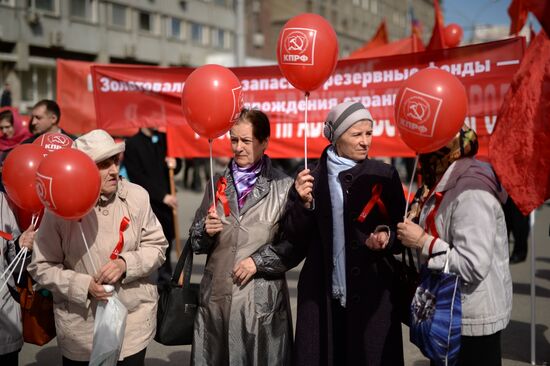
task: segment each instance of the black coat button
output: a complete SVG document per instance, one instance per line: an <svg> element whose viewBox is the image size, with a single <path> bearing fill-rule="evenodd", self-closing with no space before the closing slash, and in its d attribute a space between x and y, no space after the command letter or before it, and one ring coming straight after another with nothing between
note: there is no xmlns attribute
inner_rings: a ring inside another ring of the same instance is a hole
<svg viewBox="0 0 550 366"><path fill-rule="evenodd" d="M357 294L356 294L351 297L351 301L354 303L358 303L360 300L360 296Z"/></svg>
<svg viewBox="0 0 550 366"><path fill-rule="evenodd" d="M353 267L351 270L352 277L353 276L359 276L359 275L361 271L359 267Z"/></svg>
<svg viewBox="0 0 550 366"><path fill-rule="evenodd" d="M354 249L354 250L359 248L360 246L358 241L356 240L352 240L351 244L351 248Z"/></svg>
<svg viewBox="0 0 550 366"><path fill-rule="evenodd" d="M350 173L346 174L345 173L343 180L344 178L344 182L348 183L352 183L351 182L353 178L352 174L348 174Z"/></svg>

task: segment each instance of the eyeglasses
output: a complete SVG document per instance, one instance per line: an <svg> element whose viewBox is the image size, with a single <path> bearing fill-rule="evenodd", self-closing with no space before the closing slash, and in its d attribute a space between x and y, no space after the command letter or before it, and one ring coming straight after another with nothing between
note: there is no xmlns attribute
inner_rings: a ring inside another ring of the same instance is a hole
<svg viewBox="0 0 550 366"><path fill-rule="evenodd" d="M0 130L8 130L13 128L13 126L9 125L5 126L0 126Z"/></svg>

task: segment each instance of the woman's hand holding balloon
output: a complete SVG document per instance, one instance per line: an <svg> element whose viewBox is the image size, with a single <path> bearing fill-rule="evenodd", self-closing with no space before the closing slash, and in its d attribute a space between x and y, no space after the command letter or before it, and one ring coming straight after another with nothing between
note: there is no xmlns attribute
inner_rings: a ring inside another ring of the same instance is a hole
<svg viewBox="0 0 550 366"><path fill-rule="evenodd" d="M215 209L211 209L208 213L205 222L205 230L208 235L212 237L223 230L223 225Z"/></svg>
<svg viewBox="0 0 550 366"><path fill-rule="evenodd" d="M423 230L424 229L407 218L403 223L398 223L397 228L397 239L399 239L403 245L415 249L422 249L424 243L428 236L428 234Z"/></svg>
<svg viewBox="0 0 550 366"><path fill-rule="evenodd" d="M295 188L299 195L302 201L306 207L310 208L313 202L313 184L314 178L310 174L310 169L303 169L298 175L295 181Z"/></svg>

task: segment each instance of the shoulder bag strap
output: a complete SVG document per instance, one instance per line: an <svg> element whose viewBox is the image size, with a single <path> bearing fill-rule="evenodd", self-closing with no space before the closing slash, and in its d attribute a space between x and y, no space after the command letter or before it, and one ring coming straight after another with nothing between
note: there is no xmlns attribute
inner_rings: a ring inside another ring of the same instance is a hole
<svg viewBox="0 0 550 366"><path fill-rule="evenodd" d="M173 284L178 284L179 279L183 271L184 276L184 280L183 287L190 287L190 280L193 261L193 254L191 248L190 240L188 239L185 244L182 253L181 253L174 271L171 280Z"/></svg>

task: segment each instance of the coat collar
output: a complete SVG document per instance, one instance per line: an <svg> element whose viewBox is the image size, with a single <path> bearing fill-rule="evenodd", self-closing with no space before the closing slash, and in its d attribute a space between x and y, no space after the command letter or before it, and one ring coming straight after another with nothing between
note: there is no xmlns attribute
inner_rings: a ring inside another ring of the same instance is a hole
<svg viewBox="0 0 550 366"><path fill-rule="evenodd" d="M274 172L270 158L266 155L263 156L265 160L261 171L252 191L248 196L241 210L238 210L237 195L230 167L232 163L231 160L224 173L228 183L226 190L226 194L229 199L231 212L236 214L233 216L238 217L244 215L246 211L255 205L269 193L270 189L270 184L274 177Z"/></svg>
<svg viewBox="0 0 550 366"><path fill-rule="evenodd" d="M114 202L116 197L118 197L122 200L125 201L128 195L128 191L127 182L121 177L119 177L119 181L118 183L117 190L111 197L107 197L101 194L100 195L96 204L96 206L104 207L109 205Z"/></svg>

